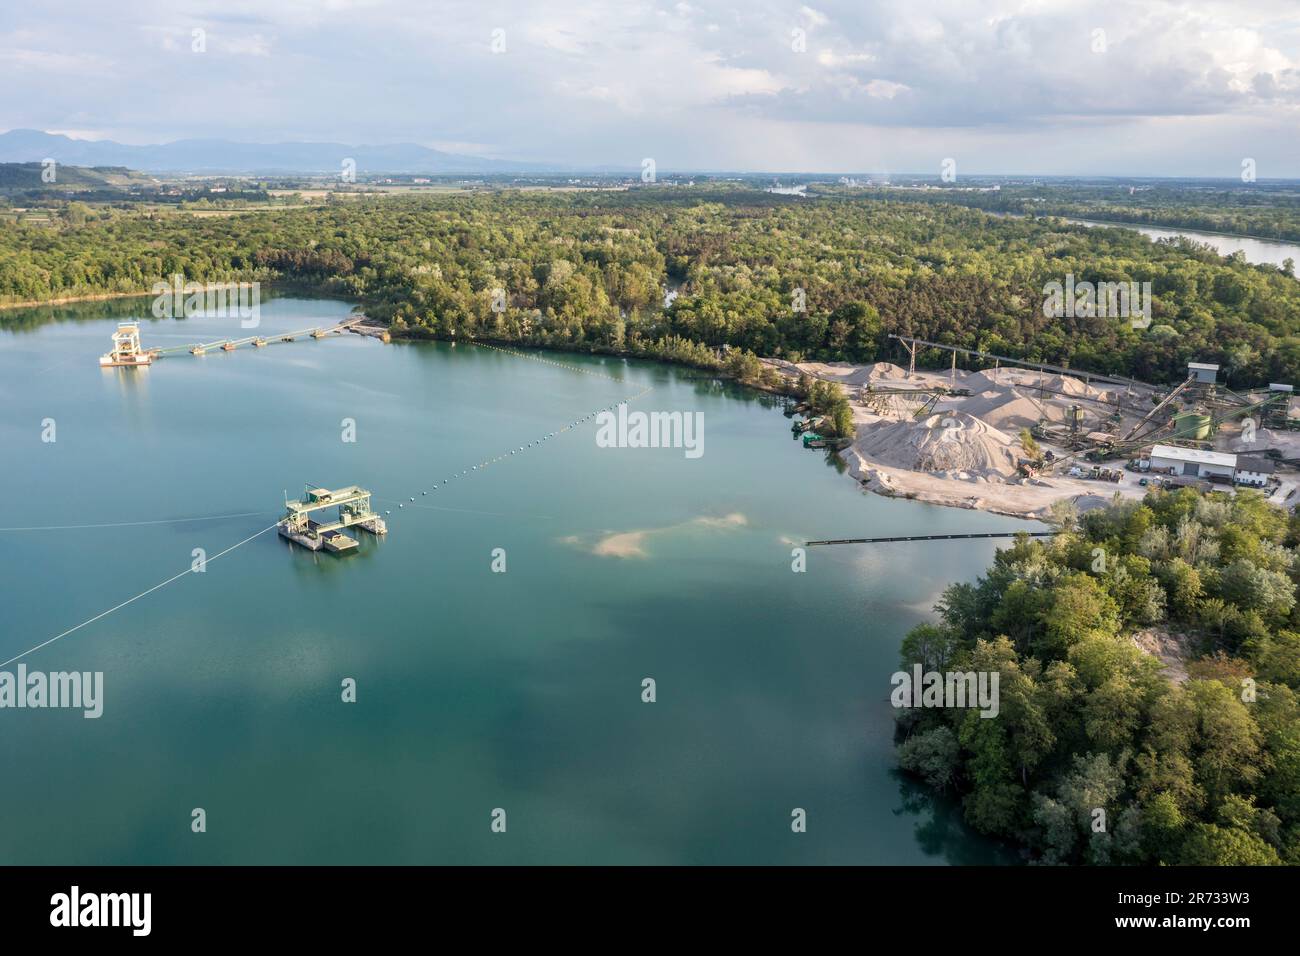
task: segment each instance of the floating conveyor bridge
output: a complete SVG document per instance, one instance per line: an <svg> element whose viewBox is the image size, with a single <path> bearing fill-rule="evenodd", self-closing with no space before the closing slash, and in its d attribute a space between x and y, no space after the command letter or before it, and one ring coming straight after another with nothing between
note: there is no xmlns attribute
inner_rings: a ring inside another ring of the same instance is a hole
<svg viewBox="0 0 1300 956"><path fill-rule="evenodd" d="M805 546L820 546L854 544L868 544L923 541L1015 538L1020 536L1033 537L1050 537L1063 533L1059 531L1033 532L1017 531L1015 532L997 532L929 535L813 540L805 542Z"/></svg>
<svg viewBox="0 0 1300 956"><path fill-rule="evenodd" d="M952 371L956 372L956 359L959 354L976 357L985 360L1037 371L1043 374L1048 372L1064 375L1083 380L1087 384L1097 382L1124 387L1128 390L1150 390L1151 386L1133 379L1108 375L1043 363L1017 359L979 350L943 344L908 336L889 334L889 338L900 342L909 355L909 374L915 374L915 360L918 349L931 348L950 352L953 356Z"/></svg>
<svg viewBox="0 0 1300 956"><path fill-rule="evenodd" d="M237 339L221 339L208 343L148 349L151 356L162 356L187 352L200 356L209 350L217 349L231 351L241 346L252 344L259 347L269 344L270 338L259 334ZM277 334L270 337L282 342L291 342L298 338L308 336L320 339L332 334L339 334L362 322L364 317L358 316L333 326L308 328L300 330Z"/></svg>

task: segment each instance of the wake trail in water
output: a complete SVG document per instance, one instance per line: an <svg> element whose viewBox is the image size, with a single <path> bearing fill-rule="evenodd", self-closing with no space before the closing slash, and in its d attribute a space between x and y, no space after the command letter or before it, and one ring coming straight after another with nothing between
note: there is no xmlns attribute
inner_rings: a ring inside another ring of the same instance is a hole
<svg viewBox="0 0 1300 956"><path fill-rule="evenodd" d="M610 412L620 404L630 404L654 389L648 386L635 394L611 405L590 412L567 424L532 441L445 477L441 482L434 480L432 490L445 486L453 479L466 478L487 468L576 429L603 412ZM0 664L5 667L77 631L194 572L192 567L59 634ZM236 515L203 516L197 518L163 519L151 521L59 526L0 528L0 532L42 531L135 526L255 516L270 512L252 512ZM500 351L622 384L627 382L598 372L496 347ZM277 527L278 521L206 560L215 560ZM518 517L502 513L484 512L415 504L412 495L409 504L427 510L461 511L465 513L504 517ZM399 503L399 508L405 507L405 503ZM427 490L420 495L427 496Z"/></svg>
<svg viewBox="0 0 1300 956"><path fill-rule="evenodd" d="M31 648L0 664L0 667L5 667L113 613L187 575L196 572L192 564L189 568L167 579L113 607L98 614ZM204 565L221 557L275 528L277 524L273 524L206 559Z"/></svg>

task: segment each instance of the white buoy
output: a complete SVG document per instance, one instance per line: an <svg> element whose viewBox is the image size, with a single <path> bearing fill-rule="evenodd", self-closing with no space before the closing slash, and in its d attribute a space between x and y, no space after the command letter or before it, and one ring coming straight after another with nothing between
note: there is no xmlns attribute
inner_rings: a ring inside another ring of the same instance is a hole
<svg viewBox="0 0 1300 956"><path fill-rule="evenodd" d="M423 491L422 494L422 496L427 496L428 492L427 491Z"/></svg>

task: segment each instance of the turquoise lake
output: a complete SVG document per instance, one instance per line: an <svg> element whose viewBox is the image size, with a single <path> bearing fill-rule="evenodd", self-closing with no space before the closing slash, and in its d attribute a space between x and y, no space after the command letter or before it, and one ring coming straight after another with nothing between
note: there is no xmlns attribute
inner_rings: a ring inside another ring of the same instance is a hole
<svg viewBox="0 0 1300 956"><path fill-rule="evenodd" d="M894 770L890 684L900 641L951 581L975 579L992 560L994 541L810 549L807 573L791 572L791 548L809 538L1030 529L1014 519L865 495L821 453L801 448L775 401L686 368L540 351L519 355L464 343L389 343L354 335L279 344L274 335L346 319L348 302L279 296L262 303L260 328L273 346L162 357L149 369L99 369L117 320L141 315L144 344L160 348L247 334L235 318L148 319L149 299L0 313L0 490L7 505L0 521L0 660L8 660L186 570L201 547L210 563L21 659L31 670L104 672L103 717L67 710L0 709L0 864L537 864L962 864L1012 861L1009 853L965 829L958 807L909 783ZM212 556L271 526L305 484L372 489L391 531L345 556L306 552L268 531L213 561ZM564 426L650 387L631 409L704 413L704 455L689 460L680 449L598 448L594 421ZM791 832L792 809L807 810L807 833ZM206 833L191 832L192 809L206 811ZM357 702L341 701L343 679L356 680ZM642 679L655 680L656 702L642 702ZM490 829L495 808L506 811L506 833ZM505 549L506 573L492 571L494 549Z"/></svg>

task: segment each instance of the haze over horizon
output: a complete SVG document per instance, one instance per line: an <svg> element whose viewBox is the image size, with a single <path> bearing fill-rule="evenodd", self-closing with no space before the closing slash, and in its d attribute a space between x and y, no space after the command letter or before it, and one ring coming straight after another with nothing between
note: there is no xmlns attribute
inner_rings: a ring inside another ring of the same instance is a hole
<svg viewBox="0 0 1300 956"><path fill-rule="evenodd" d="M252 142L414 143L453 153L575 168L636 168L649 157L663 170L935 173L951 157L959 174L1237 177L1250 158L1260 179L1300 177L1300 6L1275 0L1013 2L1009 0L915 3L900 11L883 3L581 2L534 9L525 4L356 0L168 4L147 0L124 10L74 0L58 11L10 7L0 14L0 75L7 87L0 128L30 128L133 145L208 138Z"/></svg>

